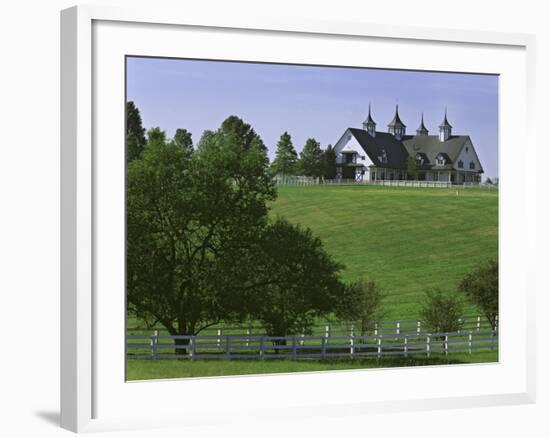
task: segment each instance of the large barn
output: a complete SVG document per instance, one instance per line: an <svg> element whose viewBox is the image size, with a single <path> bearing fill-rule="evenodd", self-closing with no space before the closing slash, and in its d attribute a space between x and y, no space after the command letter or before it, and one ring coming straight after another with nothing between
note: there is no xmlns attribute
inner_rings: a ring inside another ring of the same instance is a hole
<svg viewBox="0 0 550 438"><path fill-rule="evenodd" d="M430 135L424 124L423 115L415 135L406 135L406 126L400 119L397 104L394 118L388 125L388 132L376 131L376 124L371 114L370 104L368 114L362 129L348 128L335 145L337 165L337 178L352 179L359 181L394 180L415 179L419 180L448 182L459 184L481 181L482 167L469 135L452 135L452 127L448 121L446 111L437 135ZM413 157L416 164L413 172L409 158Z"/></svg>

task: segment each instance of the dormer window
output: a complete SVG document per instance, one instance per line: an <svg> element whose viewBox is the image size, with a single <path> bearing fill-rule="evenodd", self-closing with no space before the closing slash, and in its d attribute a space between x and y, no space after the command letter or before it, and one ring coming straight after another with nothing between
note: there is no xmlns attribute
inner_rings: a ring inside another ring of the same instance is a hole
<svg viewBox="0 0 550 438"><path fill-rule="evenodd" d="M464 167L464 163L461 159L458 163L458 168L462 168Z"/></svg>
<svg viewBox="0 0 550 438"><path fill-rule="evenodd" d="M440 166L444 166L445 164L445 157L444 159L443 155L439 154L436 158L436 165Z"/></svg>
<svg viewBox="0 0 550 438"><path fill-rule="evenodd" d="M474 161L471 161L469 165L469 168L473 170L474 168L475 170L475 165Z"/></svg>
<svg viewBox="0 0 550 438"><path fill-rule="evenodd" d="M421 166L422 165L424 164L424 157L420 154L416 154L416 160L417 164Z"/></svg>
<svg viewBox="0 0 550 438"><path fill-rule="evenodd" d="M378 157L380 162L383 163L387 163L387 155L385 150L382 150L382 155Z"/></svg>

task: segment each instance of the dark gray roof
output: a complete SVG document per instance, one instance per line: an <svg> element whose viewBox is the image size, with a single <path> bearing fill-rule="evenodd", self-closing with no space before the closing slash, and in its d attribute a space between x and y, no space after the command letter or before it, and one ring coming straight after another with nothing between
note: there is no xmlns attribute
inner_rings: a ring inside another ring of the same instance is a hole
<svg viewBox="0 0 550 438"><path fill-rule="evenodd" d="M369 135L366 130L354 128L349 128L350 133L354 136L372 162L374 166L386 168L397 168L402 169L406 168L406 161L408 156L416 157L418 153L424 160L424 164L418 168L425 169L429 169L435 166L436 162L436 158L440 153L445 159L445 166L436 166L436 168L441 170L452 169L465 143L469 140L469 136L465 135L459 136L450 136L446 141L441 142L438 135L407 135L403 137L401 141L396 140L392 134L384 132L376 132L375 137ZM386 157L386 162L383 157Z"/></svg>
<svg viewBox="0 0 550 438"><path fill-rule="evenodd" d="M469 138L469 136L451 136L445 141L442 143L437 135L428 135L426 136L405 136L402 141L404 146L410 155L415 156L418 152L425 154L428 160L430 165L435 164L435 161L438 154L443 154L446 159L446 164L451 164L455 162L464 144Z"/></svg>
<svg viewBox="0 0 550 438"><path fill-rule="evenodd" d="M377 132L375 137L370 136L364 129L349 128L349 130L367 154L375 166L390 168L405 168L408 154L402 142L396 140L392 134L383 132ZM384 162L383 158L385 156L388 162Z"/></svg>
<svg viewBox="0 0 550 438"><path fill-rule="evenodd" d="M394 118L393 119L388 126L389 127L403 127L405 128L406 126L401 120L398 113L398 105L396 105L396 109Z"/></svg>

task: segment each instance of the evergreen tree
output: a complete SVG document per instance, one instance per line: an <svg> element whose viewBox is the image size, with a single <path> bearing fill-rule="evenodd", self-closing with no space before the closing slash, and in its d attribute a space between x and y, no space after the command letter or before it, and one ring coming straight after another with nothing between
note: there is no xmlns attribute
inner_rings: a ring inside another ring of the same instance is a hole
<svg viewBox="0 0 550 438"><path fill-rule="evenodd" d="M173 140L174 144L182 148L185 156L189 158L193 153L193 149L192 134L185 129L177 129Z"/></svg>
<svg viewBox="0 0 550 438"><path fill-rule="evenodd" d="M286 131L281 135L277 144L277 148L275 158L271 166L272 172L273 174L292 175L295 173L298 156L296 151L292 143L291 136Z"/></svg>
<svg viewBox="0 0 550 438"><path fill-rule="evenodd" d="M165 144L166 142L166 132L162 130L158 127L155 127L150 129L147 133L147 143L148 145L157 144Z"/></svg>
<svg viewBox="0 0 550 438"><path fill-rule="evenodd" d="M139 110L135 105L133 101L129 101L126 105L126 138L127 160L129 162L139 157L146 143L145 130L142 125L142 119Z"/></svg>
<svg viewBox="0 0 550 438"><path fill-rule="evenodd" d="M322 174L323 178L328 179L336 179L336 154L332 145L328 145L326 150L323 152L322 159L323 163Z"/></svg>
<svg viewBox="0 0 550 438"><path fill-rule="evenodd" d="M313 138L309 138L306 142L300 155L299 165L301 173L306 176L316 177L320 177L322 174L322 157L323 153L320 147L320 143Z"/></svg>
<svg viewBox="0 0 550 438"><path fill-rule="evenodd" d="M406 169L407 179L410 180L414 180L418 179L417 163L415 158L412 156L408 156L406 160Z"/></svg>

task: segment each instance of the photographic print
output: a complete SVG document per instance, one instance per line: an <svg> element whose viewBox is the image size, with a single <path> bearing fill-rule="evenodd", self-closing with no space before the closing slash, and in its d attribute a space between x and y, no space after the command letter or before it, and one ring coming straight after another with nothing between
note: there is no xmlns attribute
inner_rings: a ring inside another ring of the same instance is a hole
<svg viewBox="0 0 550 438"><path fill-rule="evenodd" d="M258 374L498 362L498 76L485 74L393 70L337 66L298 65L128 56L126 60L126 380Z"/></svg>

